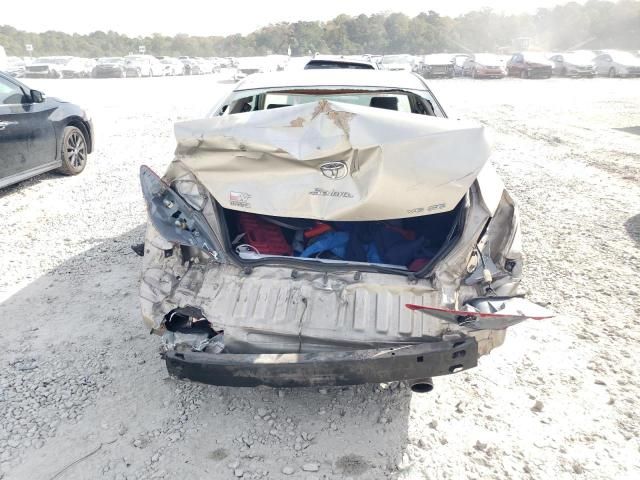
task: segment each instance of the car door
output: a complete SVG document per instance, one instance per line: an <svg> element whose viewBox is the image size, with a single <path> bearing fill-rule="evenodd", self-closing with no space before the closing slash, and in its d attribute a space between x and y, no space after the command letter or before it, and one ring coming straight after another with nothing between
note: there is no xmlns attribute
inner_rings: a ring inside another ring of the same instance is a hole
<svg viewBox="0 0 640 480"><path fill-rule="evenodd" d="M520 69L518 64L521 60L519 59L521 58L518 54L514 54L511 58L507 63L508 75L512 76L517 75L519 75Z"/></svg>
<svg viewBox="0 0 640 480"><path fill-rule="evenodd" d="M550 58L553 64L552 69L552 73L556 75L558 75L562 74L563 68L564 67L562 55L555 55Z"/></svg>
<svg viewBox="0 0 640 480"><path fill-rule="evenodd" d="M465 76L470 75L471 67L473 60L472 58L467 58L462 67L462 76Z"/></svg>
<svg viewBox="0 0 640 480"><path fill-rule="evenodd" d="M41 103L33 103L29 91L19 84L0 76L0 185L9 178L22 177L26 178L33 174L55 167L59 161L56 157L56 140L54 128L49 116L56 107L54 103L45 102Z"/></svg>
<svg viewBox="0 0 640 480"><path fill-rule="evenodd" d="M608 54L604 54L599 56L595 58L596 68L596 73L602 75L608 74L611 64L611 58Z"/></svg>

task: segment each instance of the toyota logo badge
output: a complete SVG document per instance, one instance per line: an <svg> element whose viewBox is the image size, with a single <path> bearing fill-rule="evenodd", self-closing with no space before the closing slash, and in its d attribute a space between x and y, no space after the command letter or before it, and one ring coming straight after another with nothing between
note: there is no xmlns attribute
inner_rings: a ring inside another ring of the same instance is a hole
<svg viewBox="0 0 640 480"><path fill-rule="evenodd" d="M324 176L330 179L335 180L341 179L345 177L348 173L348 168L346 164L342 162L328 162L320 165L320 170Z"/></svg>

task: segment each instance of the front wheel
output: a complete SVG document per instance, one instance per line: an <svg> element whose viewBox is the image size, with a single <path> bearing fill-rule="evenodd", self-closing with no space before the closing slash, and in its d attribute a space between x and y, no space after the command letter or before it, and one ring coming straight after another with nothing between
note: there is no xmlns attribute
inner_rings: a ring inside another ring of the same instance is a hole
<svg viewBox="0 0 640 480"><path fill-rule="evenodd" d="M473 70L472 68L471 77L474 79L478 78L477 77L477 73L475 67Z"/></svg>
<svg viewBox="0 0 640 480"><path fill-rule="evenodd" d="M59 169L60 173L67 175L76 175L82 172L85 168L88 154L87 142L82 131L76 127L70 126L66 126L63 132L61 155L62 165Z"/></svg>
<svg viewBox="0 0 640 480"><path fill-rule="evenodd" d="M614 67L610 68L608 74L609 78L615 78L616 76L616 71Z"/></svg>

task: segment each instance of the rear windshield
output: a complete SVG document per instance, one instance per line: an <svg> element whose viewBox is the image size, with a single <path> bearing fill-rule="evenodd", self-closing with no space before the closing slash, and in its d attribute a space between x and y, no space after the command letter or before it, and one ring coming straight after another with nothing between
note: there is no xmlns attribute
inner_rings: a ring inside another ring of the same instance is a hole
<svg viewBox="0 0 640 480"><path fill-rule="evenodd" d="M385 90L344 88L336 87L331 89L324 88L303 88L281 89L269 91L244 91L234 92L221 108L213 115L228 115L269 109L284 108L324 100L332 101L410 113L434 116L445 116L428 91Z"/></svg>
<svg viewBox="0 0 640 480"><path fill-rule="evenodd" d="M307 63L304 70L313 69L371 69L371 70L375 69L373 65L362 63L349 62L343 61L321 60L312 60Z"/></svg>
<svg viewBox="0 0 640 480"><path fill-rule="evenodd" d="M123 58L119 57L103 57L98 60L98 63L102 64L117 63L123 63Z"/></svg>
<svg viewBox="0 0 640 480"><path fill-rule="evenodd" d="M43 63L56 64L63 65L67 63L71 60L71 58L57 57L41 57L36 59L35 63Z"/></svg>
<svg viewBox="0 0 640 480"><path fill-rule="evenodd" d="M383 57L381 63L386 64L398 64L413 63L413 57L409 55L388 55Z"/></svg>

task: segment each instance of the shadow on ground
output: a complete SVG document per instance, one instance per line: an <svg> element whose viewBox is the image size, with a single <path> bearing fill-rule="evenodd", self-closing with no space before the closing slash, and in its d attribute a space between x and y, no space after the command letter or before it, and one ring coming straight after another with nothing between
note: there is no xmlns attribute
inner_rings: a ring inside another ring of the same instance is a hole
<svg viewBox="0 0 640 480"><path fill-rule="evenodd" d="M630 237L635 241L638 247L640 247L640 213L628 219L625 223L625 228Z"/></svg>
<svg viewBox="0 0 640 480"><path fill-rule="evenodd" d="M53 170L53 171L43 173L22 181L15 184L10 185L0 189L0 200L13 194L18 194L23 190L27 188L33 187L43 181L50 180L48 179L64 178L64 175Z"/></svg>

